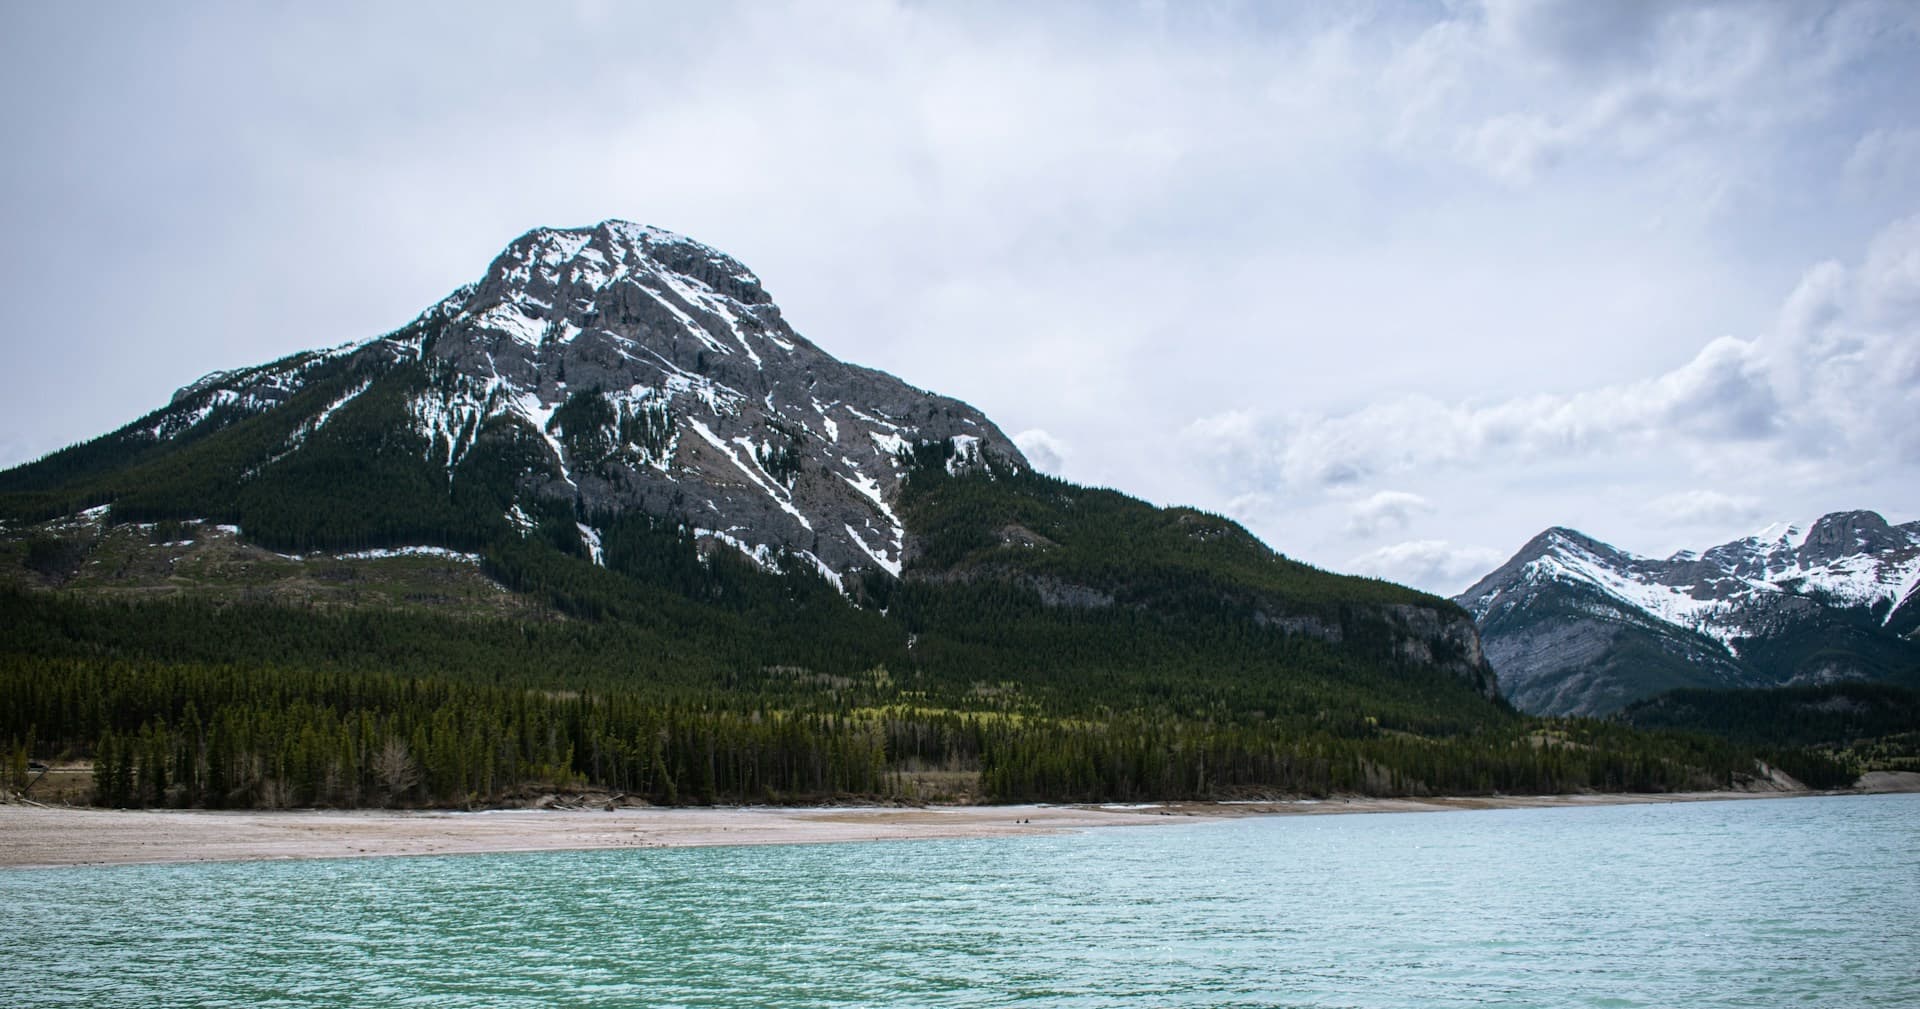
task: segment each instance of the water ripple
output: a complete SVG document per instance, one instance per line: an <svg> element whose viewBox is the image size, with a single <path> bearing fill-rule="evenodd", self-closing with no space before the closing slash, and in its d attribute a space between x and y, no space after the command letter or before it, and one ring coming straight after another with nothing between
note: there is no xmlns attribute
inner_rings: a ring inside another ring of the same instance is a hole
<svg viewBox="0 0 1920 1009"><path fill-rule="evenodd" d="M1920 1006L1919 795L1790 801L1244 820L1044 838L792 847L691 849L28 871L0 874L0 908L13 926L1 960L9 1005L180 1006L1022 1006L1390 1007Z"/></svg>

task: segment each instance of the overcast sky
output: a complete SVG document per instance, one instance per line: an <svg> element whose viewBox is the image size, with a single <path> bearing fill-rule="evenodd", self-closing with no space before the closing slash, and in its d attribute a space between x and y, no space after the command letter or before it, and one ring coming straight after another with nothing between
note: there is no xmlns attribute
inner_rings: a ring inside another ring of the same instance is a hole
<svg viewBox="0 0 1920 1009"><path fill-rule="evenodd" d="M1267 3L820 3L167 5L9 4L0 10L0 293L4 293L0 465L12 465L131 421L201 374L386 332L469 279L527 228L625 218L680 231L731 253L759 274L794 326L829 352L976 404L1018 439L1039 466L1075 480L1231 514L1289 556L1453 593L1556 523L1649 555L1717 543L1778 520L1862 507L1908 522L1920 508L1920 3Z"/></svg>

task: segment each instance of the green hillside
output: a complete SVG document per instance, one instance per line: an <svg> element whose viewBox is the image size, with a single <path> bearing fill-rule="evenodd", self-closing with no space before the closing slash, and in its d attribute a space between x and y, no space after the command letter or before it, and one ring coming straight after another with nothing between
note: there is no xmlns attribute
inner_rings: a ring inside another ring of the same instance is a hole
<svg viewBox="0 0 1920 1009"><path fill-rule="evenodd" d="M1482 698L1469 684L1219 615L1170 617L1128 608L1065 609L1040 606L1032 591L1003 583L902 584L887 615L850 606L817 579L765 575L722 554L684 566L682 592L595 567L536 541L489 555L487 566L565 614L541 619L344 606L318 609L193 598L111 603L68 591L8 591L0 600L8 632L0 676L9 699L0 736L38 753L102 757L106 802L229 805L494 802L531 788L603 786L661 802L808 801L842 795L894 798L1120 800L1356 792L1386 794L1709 787L1748 766L1738 748L1571 723L1543 746L1540 726Z"/></svg>

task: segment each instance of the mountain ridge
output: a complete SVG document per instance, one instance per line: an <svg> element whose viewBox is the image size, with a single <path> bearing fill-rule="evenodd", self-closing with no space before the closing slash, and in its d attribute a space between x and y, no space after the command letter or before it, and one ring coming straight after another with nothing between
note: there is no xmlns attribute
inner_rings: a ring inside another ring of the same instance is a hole
<svg viewBox="0 0 1920 1009"><path fill-rule="evenodd" d="M1892 525L1874 511L1833 512L1805 525L1780 525L1697 552L1682 550L1662 560L1630 554L1570 528L1552 527L1529 540L1513 557L1454 598L1472 614L1510 699L1525 710L1562 714L1602 714L1670 688L1762 687L1903 676L1920 667L1920 646L1913 637L1920 620L1920 522Z"/></svg>

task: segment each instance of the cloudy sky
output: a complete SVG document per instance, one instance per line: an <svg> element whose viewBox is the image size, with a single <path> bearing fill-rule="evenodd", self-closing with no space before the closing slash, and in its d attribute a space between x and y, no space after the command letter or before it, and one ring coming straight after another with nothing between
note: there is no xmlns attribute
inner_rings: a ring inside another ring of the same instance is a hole
<svg viewBox="0 0 1920 1009"><path fill-rule="evenodd" d="M0 465L12 465L132 420L202 373L384 333L481 271L495 252L528 227L627 218L683 232L734 254L758 273L798 329L830 352L975 403L1059 475L1231 514L1290 556L1454 592L1550 524L1569 525L1641 554L1714 544L1772 521L1871 507L1900 522L1920 518L1920 8L1911 2L1234 4L767 2L740 4L6 5L0 32L0 290L6 302L0 387Z"/></svg>

